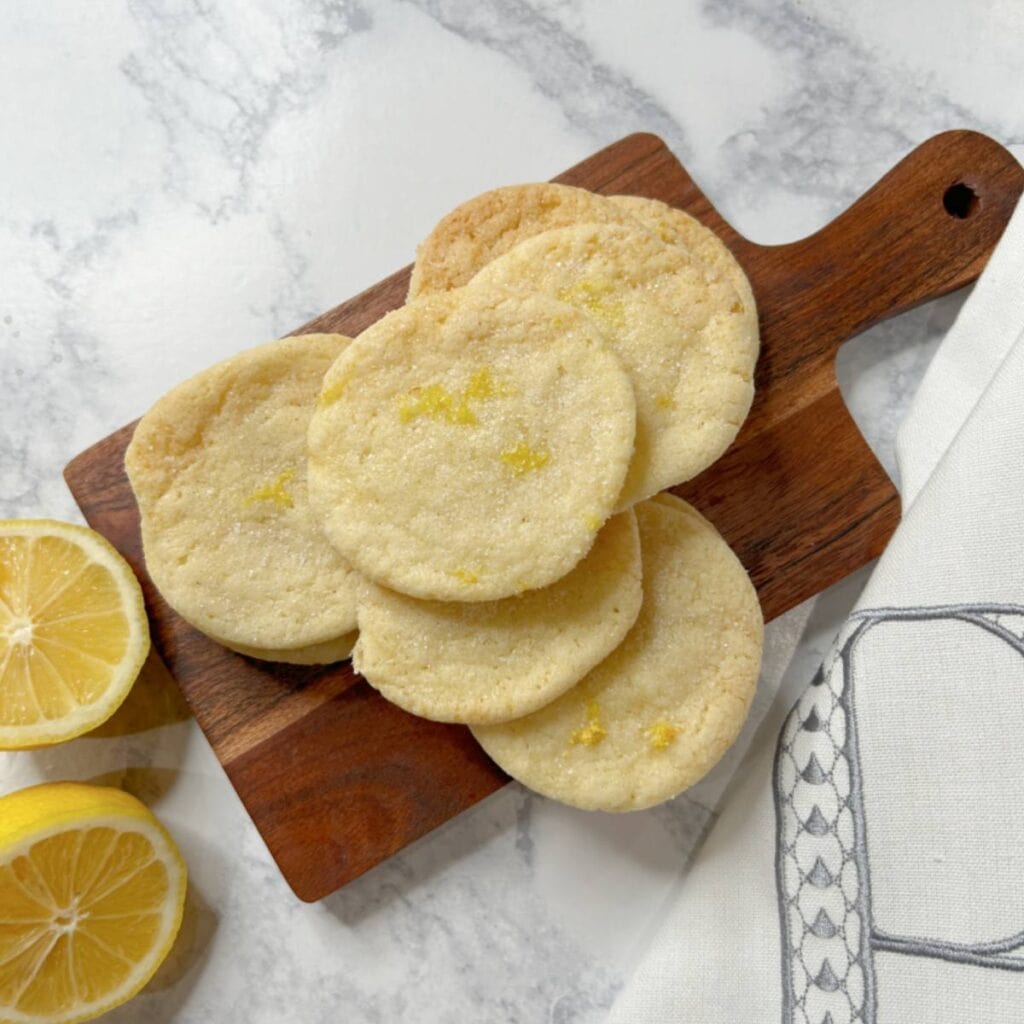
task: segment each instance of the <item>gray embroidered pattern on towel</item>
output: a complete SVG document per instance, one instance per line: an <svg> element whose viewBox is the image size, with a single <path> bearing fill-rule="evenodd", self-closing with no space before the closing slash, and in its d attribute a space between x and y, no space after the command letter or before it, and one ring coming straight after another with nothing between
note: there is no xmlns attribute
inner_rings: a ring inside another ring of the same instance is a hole
<svg viewBox="0 0 1024 1024"><path fill-rule="evenodd" d="M882 622L957 620L993 635L1024 657L1024 606L981 604L865 610L854 614L831 655L787 717L780 734L774 765L774 797L776 813L776 873L781 931L783 1024L875 1024L877 1007L873 952L893 952L1011 971L1024 971L1024 956L1011 954L1024 948L1024 931L991 942L966 944L922 936L894 935L876 928L872 921L868 829L865 819L855 700L854 652L863 635Z"/></svg>

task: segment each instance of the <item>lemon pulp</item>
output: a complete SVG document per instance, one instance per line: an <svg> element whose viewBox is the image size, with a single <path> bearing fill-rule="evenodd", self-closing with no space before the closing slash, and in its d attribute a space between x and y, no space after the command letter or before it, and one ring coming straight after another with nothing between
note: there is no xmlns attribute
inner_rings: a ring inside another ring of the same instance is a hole
<svg viewBox="0 0 1024 1024"><path fill-rule="evenodd" d="M108 542L90 529L50 520L0 521L0 749L30 747L66 740L100 724L120 705L138 674L149 648L149 636L141 590L129 566Z"/></svg>
<svg viewBox="0 0 1024 1024"><path fill-rule="evenodd" d="M186 868L171 838L148 809L132 796L115 789L70 783L46 783L0 798L0 1024L41 1021L63 1024L90 1019L129 999L148 981L168 952L180 925L186 886Z"/></svg>

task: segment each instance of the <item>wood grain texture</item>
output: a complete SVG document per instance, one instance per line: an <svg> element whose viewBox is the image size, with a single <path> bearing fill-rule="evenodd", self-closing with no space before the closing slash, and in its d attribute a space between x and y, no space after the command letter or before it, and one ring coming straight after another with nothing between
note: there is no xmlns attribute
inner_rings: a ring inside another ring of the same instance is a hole
<svg viewBox="0 0 1024 1024"><path fill-rule="evenodd" d="M721 460L678 491L713 521L734 547L754 579L769 620L861 566L880 552L899 519L898 495L855 427L838 393L833 366L839 344L874 323L966 284L980 273L1024 186L1024 171L1004 148L984 136L964 131L944 133L921 145L839 218L808 238L782 246L760 246L738 235L718 214L659 138L648 134L630 135L555 179L608 194L630 193L660 198L699 217L729 244L747 271L759 302L762 342L754 407L736 442ZM122 465L133 423L88 450L68 465L65 476L88 521L125 553L143 581L156 644L284 875L300 899L318 900L503 785L508 779L481 752L466 729L419 720L388 704L344 665L325 669L270 665L232 654L193 631L164 604L144 571L136 507ZM356 334L405 299L408 267L298 330ZM965 219L946 212L942 197L957 182L971 187L977 200Z"/></svg>

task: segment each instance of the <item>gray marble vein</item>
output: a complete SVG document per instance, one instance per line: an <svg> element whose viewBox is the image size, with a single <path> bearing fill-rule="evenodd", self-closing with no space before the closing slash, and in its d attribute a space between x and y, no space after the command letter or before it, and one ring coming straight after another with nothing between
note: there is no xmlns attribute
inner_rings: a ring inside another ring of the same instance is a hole
<svg viewBox="0 0 1024 1024"><path fill-rule="evenodd" d="M687 154L684 130L657 98L634 83L628 75L598 59L580 35L567 28L549 6L517 0L493 4L475 4L451 0L406 0L430 16L446 30L475 45L486 46L528 73L534 88L558 107L566 122L600 145L636 130L657 132L683 160Z"/></svg>

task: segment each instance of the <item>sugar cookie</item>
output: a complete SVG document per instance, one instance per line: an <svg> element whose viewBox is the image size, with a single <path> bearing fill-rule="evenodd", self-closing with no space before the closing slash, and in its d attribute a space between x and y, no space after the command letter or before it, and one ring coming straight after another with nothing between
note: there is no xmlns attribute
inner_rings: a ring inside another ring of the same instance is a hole
<svg viewBox="0 0 1024 1024"><path fill-rule="evenodd" d="M359 640L354 655L354 667L389 700L415 714L435 720L474 723L506 721L530 713L564 693L619 644L639 614L642 596L640 543L635 516L631 510L609 519L588 554L571 572L548 587L497 601L473 603L422 601L367 583L358 603Z"/></svg>
<svg viewBox="0 0 1024 1024"><path fill-rule="evenodd" d="M362 333L328 372L308 436L310 496L327 536L361 573L380 584L419 598L462 601L494 600L553 583L583 559L616 501L633 449L636 404L624 369L588 316L546 295L510 294L503 288L469 287L423 297L389 314Z"/></svg>
<svg viewBox="0 0 1024 1024"><path fill-rule="evenodd" d="M645 808L671 797L703 777L735 739L744 722L758 679L764 626L756 594L741 564L715 529L684 501L666 494L637 506L643 564L643 604L638 620L622 644L575 687L535 713L504 724L472 727L475 737L499 766L533 790L579 808L621 811Z"/></svg>
<svg viewBox="0 0 1024 1024"><path fill-rule="evenodd" d="M717 459L733 440L751 405L758 344L757 324L750 319L733 286L723 276L706 271L703 264L679 246L665 243L645 229L618 225L585 224L548 231L528 239L482 268L472 283L550 294L583 310L594 319L626 366L633 384L637 403L636 450L618 506L624 507L693 477Z"/></svg>
<svg viewBox="0 0 1024 1024"><path fill-rule="evenodd" d="M146 566L166 602L197 629L229 646L305 657L301 649L337 642L355 629L355 577L349 565L326 539L308 505L305 454L306 433L324 373L350 341L338 335L309 335L282 339L245 351L192 377L163 396L140 421L126 454L126 469L139 506Z"/></svg>

